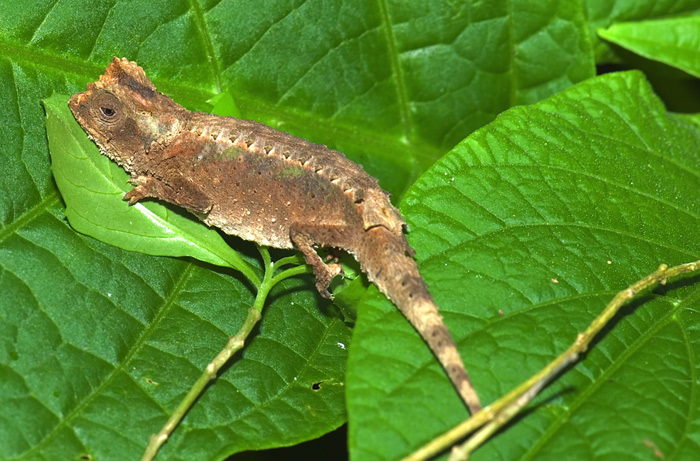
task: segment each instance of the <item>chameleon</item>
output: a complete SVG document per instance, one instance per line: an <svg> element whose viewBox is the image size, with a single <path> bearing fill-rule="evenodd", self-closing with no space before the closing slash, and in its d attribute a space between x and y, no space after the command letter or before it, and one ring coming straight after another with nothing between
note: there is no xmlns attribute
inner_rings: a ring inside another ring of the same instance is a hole
<svg viewBox="0 0 700 461"><path fill-rule="evenodd" d="M336 248L352 254L368 278L400 310L431 349L472 414L481 408L456 346L420 273L405 235L406 223L376 179L342 153L254 121L189 111L158 91L141 67L125 58L114 57L99 80L88 84L86 91L73 94L68 103L75 118L102 153L126 170L134 187L122 197L131 204L147 198L155 198L185 208L209 226L264 246L299 250L315 275L317 291L324 297L331 298L328 288L333 278L343 271L338 263L325 263L315 249L322 247Z"/></svg>

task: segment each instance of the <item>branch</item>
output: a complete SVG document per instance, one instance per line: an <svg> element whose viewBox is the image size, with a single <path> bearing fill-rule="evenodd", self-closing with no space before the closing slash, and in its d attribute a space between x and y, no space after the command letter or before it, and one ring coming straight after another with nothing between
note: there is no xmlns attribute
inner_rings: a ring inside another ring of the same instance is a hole
<svg viewBox="0 0 700 461"><path fill-rule="evenodd" d="M462 446L454 447L449 461L465 460L494 433L507 423L545 387L568 366L576 362L581 354L586 351L590 343L617 313L622 306L642 291L658 283L664 285L668 278L700 270L700 260L669 268L664 264L660 265L657 271L638 281L626 289L619 292L585 331L579 334L573 344L562 354L529 379L507 394L449 431L430 442L406 458L405 461L414 461L427 459L442 452L480 427Z"/></svg>

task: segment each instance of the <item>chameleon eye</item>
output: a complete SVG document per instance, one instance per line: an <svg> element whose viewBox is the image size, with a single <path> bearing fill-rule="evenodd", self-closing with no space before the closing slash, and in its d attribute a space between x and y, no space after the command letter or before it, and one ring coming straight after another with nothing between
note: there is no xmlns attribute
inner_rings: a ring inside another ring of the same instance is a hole
<svg viewBox="0 0 700 461"><path fill-rule="evenodd" d="M99 107L100 111L105 117L110 118L114 117L116 115L116 111L112 108L108 107Z"/></svg>
<svg viewBox="0 0 700 461"><path fill-rule="evenodd" d="M95 120L100 122L107 126L113 127L119 125L123 120L123 105L117 96L107 91L100 91L94 95L94 97L91 102L91 111Z"/></svg>

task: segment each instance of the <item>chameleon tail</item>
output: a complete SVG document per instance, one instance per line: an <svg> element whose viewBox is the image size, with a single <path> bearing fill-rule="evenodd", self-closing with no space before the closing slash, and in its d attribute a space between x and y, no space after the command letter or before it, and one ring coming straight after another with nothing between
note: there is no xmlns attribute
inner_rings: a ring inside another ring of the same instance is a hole
<svg viewBox="0 0 700 461"><path fill-rule="evenodd" d="M403 235L396 236L381 225L368 230L362 245L355 253L358 261L371 282L375 284L398 308L413 326L432 350L472 415L481 409L481 405L453 340L432 298L412 256L413 252Z"/></svg>

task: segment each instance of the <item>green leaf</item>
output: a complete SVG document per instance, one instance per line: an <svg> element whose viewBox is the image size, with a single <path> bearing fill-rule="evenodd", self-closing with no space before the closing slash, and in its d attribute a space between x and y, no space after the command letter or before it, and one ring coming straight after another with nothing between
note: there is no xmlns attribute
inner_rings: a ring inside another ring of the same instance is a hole
<svg viewBox="0 0 700 461"><path fill-rule="evenodd" d="M226 91L218 94L206 101L212 106L208 112L218 115L227 116L238 117L238 118L242 117L240 110L230 92Z"/></svg>
<svg viewBox="0 0 700 461"><path fill-rule="evenodd" d="M236 269L242 273L253 283L259 283L259 278L254 271L221 237L215 229L209 228L181 212L176 212L157 202L138 203L132 206L118 200L130 189L127 173L101 154L94 143L90 141L67 107L68 96L55 94L44 101L47 117L47 131L51 153L53 174L66 206L65 214L74 229L110 244L125 249L158 256L189 256L204 262Z"/></svg>
<svg viewBox="0 0 700 461"><path fill-rule="evenodd" d="M577 2L561 1L532 6L497 2L430 1L381 3L314 0L303 2L223 0L94 3L81 0L28 4L23 0L0 1L0 243L0 458L74 459L83 456L104 459L135 459L210 359L237 330L252 299L249 285L234 271L175 258L154 257L125 251L77 233L67 225L64 207L52 174L42 101L54 93L73 94L98 78L114 54L138 61L159 89L192 110L210 110L209 100L226 88L232 91L244 117L258 120L339 149L364 165L397 199L437 157L511 105L536 102L594 74L586 25ZM167 444L158 459L212 459L240 450L293 444L323 434L344 421L342 379L349 329L314 292L311 276L299 281L287 281L273 292L258 331L244 351L205 394ZM248 265L255 248L235 239L227 239ZM351 300L361 296L353 285ZM318 392L308 386L323 381ZM114 203L124 207L117 192Z"/></svg>
<svg viewBox="0 0 700 461"><path fill-rule="evenodd" d="M700 114L675 114L675 116L679 118L680 120L696 125L699 129L700 127Z"/></svg>
<svg viewBox="0 0 700 461"><path fill-rule="evenodd" d="M413 184L402 204L422 272L459 346L483 404L488 404L526 379L567 348L615 294L664 263L672 265L698 259L700 252L700 135L696 128L667 113L640 73L610 74L589 80L533 106L513 108L457 146ZM538 397L515 423L474 455L473 459L652 459L655 446L666 459L690 459L696 454L700 407L697 399L700 345L697 326L700 303L698 276L661 287L631 304L606 330L582 360ZM468 415L428 351L390 304L374 291L360 307L347 374L350 451L354 459L395 459L408 454Z"/></svg>
<svg viewBox="0 0 700 461"><path fill-rule="evenodd" d="M597 32L600 28L605 28L620 22L632 22L667 18L675 16L692 15L700 15L700 0L618 0L614 1L606 0L583 0L583 6L594 48L596 63L616 62L619 58L606 42L599 39Z"/></svg>
<svg viewBox="0 0 700 461"><path fill-rule="evenodd" d="M597 32L602 38L619 45L647 58L656 60L678 68L696 77L700 77L700 16L680 18L632 23L618 23L606 29L602 29Z"/></svg>
<svg viewBox="0 0 700 461"><path fill-rule="evenodd" d="M291 7L272 1L220 2L206 13L207 28L217 40L212 42L223 80L227 80L244 115L343 151L381 180L383 188L399 194L434 160L475 129L491 121L496 114L513 105L534 102L593 75L594 68L582 12L578 4L563 0L542 7L510 5L505 2L459 2L426 0L398 3L354 2L351 9L341 1L324 2L317 0ZM549 66L531 65L539 59L548 59ZM264 17L258 13L261 9L269 12Z"/></svg>

